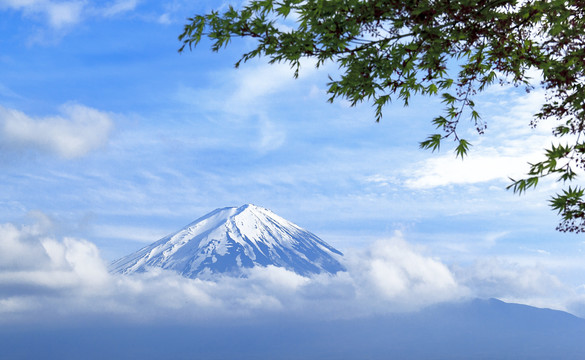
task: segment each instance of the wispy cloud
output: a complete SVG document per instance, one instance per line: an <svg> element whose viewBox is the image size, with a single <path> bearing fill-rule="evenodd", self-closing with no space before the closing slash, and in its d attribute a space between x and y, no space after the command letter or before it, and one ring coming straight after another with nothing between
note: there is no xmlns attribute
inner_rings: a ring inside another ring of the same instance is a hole
<svg viewBox="0 0 585 360"><path fill-rule="evenodd" d="M293 72L287 64L260 64L256 61L250 61L236 70L213 74L210 78L211 83L203 89L182 86L177 90L176 99L182 103L195 105L199 108L223 113L230 116L244 117L266 113L268 109L272 108L275 101L275 95L281 92L289 93L296 89L304 89L303 79L310 78L315 71L311 63L305 63L298 79L294 79Z"/></svg>
<svg viewBox="0 0 585 360"><path fill-rule="evenodd" d="M533 259L527 263L521 263L513 258L509 259L498 257L480 258L469 267L457 269L456 272L461 284L466 286L472 290L475 295L482 297L495 297L505 301L521 303L539 307L551 307L567 311L575 307L574 303L579 301L579 296L575 288L561 282L544 264Z"/></svg>
<svg viewBox="0 0 585 360"><path fill-rule="evenodd" d="M189 86L179 86L175 95L175 101L180 103L180 107L188 108L195 113L206 113L218 127L225 127L227 131L218 134L225 140L237 127L243 131L250 131L248 124L258 124L256 136L249 140L239 131L232 141L223 141L224 146L232 146L237 143L249 149L253 149L263 153L269 152L280 148L286 141L290 124L283 119L286 115L279 108L279 103L288 103L279 99L279 94L302 93L306 84L303 80L310 76L313 72L313 67L307 64L299 79L294 79L292 70L285 64L259 64L252 62L236 70L214 74L210 78L210 83L204 88L197 88Z"/></svg>
<svg viewBox="0 0 585 360"><path fill-rule="evenodd" d="M257 148L260 152L267 152L276 149L280 147L285 143L286 137L286 132L276 124L264 117L259 121L259 140L250 145Z"/></svg>
<svg viewBox="0 0 585 360"><path fill-rule="evenodd" d="M533 115L537 112L544 99L544 91L535 91L528 94L518 95L514 94L515 88L507 91L508 98L504 100L505 104L492 103L490 106L503 109L510 109L504 114L495 115L487 120L490 127L484 137L476 138L468 156L463 160L455 158L454 153L446 152L438 156L434 156L415 164L409 169L405 171L405 186L412 189L427 189L451 185L468 185L497 180L507 181L509 177L522 177L528 169L528 162L542 157L543 148L547 146L554 140L549 127L545 124L536 129L531 129L529 125Z"/></svg>
<svg viewBox="0 0 585 360"><path fill-rule="evenodd" d="M50 28L60 31L70 28L84 21L89 15L103 17L111 17L117 15L134 11L139 4L139 0L116 0L101 6L84 0L71 0L65 1L43 0L0 0L0 10L5 9L9 9L19 11L26 17L45 22Z"/></svg>
<svg viewBox="0 0 585 360"><path fill-rule="evenodd" d="M139 0L117 0L112 3L108 4L101 12L102 12L104 16L112 16L132 11L136 8L139 3Z"/></svg>
<svg viewBox="0 0 585 360"><path fill-rule="evenodd" d="M40 0L29 0L25 1L15 0L2 0L0 3L0 8L7 8L15 10L22 11L25 16L41 16L52 28L59 29L79 23L82 19L83 10L86 5L86 1L62 1Z"/></svg>
<svg viewBox="0 0 585 360"><path fill-rule="evenodd" d="M103 237L111 239L122 239L145 243L151 243L163 237L169 233L162 229L158 229L134 226L120 225L119 226L113 225L96 225L93 234L98 237Z"/></svg>
<svg viewBox="0 0 585 360"><path fill-rule="evenodd" d="M0 137L6 146L15 151L26 151L32 149L43 152L53 153L68 159L80 157L100 147L106 143L113 127L113 122L108 114L82 105L70 104L61 107L62 116L31 117L20 111L0 106Z"/></svg>
<svg viewBox="0 0 585 360"><path fill-rule="evenodd" d="M530 266L523 266L518 263L498 258L486 258L478 261L469 269L465 269L465 274L460 275L461 279L471 287L475 289L480 296L516 297L521 296L550 294L551 292L558 291L564 287L557 277L550 274L541 266L534 265Z"/></svg>

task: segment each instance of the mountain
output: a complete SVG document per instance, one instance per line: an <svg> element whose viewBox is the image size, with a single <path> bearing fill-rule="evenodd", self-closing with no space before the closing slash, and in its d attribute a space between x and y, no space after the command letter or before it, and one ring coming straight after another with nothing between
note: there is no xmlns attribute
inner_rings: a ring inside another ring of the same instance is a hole
<svg viewBox="0 0 585 360"><path fill-rule="evenodd" d="M267 209L249 204L239 207L230 207L217 209L187 225L182 229L147 246L134 253L113 262L110 266L110 271L114 273L126 274L145 271L152 266L175 271L189 278L208 277L214 274L227 274L235 276L242 276L247 268L272 265L285 268L304 276L321 273L334 273L345 270L338 260L343 254L313 234L286 220Z"/></svg>

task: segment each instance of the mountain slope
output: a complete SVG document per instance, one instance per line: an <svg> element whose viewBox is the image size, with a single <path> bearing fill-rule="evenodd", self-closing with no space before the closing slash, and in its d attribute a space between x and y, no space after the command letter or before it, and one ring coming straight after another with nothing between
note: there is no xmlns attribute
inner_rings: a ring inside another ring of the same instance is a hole
<svg viewBox="0 0 585 360"><path fill-rule="evenodd" d="M158 267L175 271L187 277L207 277L213 274L227 274L237 276L243 275L246 268L272 265L285 268L305 276L324 272L335 273L344 269L337 259L342 253L329 245L315 235L284 219L267 209L248 204L240 207L230 207L218 209L196 220L179 231L114 262L110 266L110 272L126 274L145 271L149 267Z"/></svg>

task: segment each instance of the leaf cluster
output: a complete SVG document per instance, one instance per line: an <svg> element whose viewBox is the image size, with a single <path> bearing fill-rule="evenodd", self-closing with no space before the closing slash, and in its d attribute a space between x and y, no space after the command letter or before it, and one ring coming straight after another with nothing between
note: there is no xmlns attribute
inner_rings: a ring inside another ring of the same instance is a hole
<svg viewBox="0 0 585 360"><path fill-rule="evenodd" d="M496 82L522 86L531 91L528 69L539 69L543 75L542 87L547 90L547 98L531 125L536 126L539 121L551 118L559 122L553 134L577 140L564 145L553 145L545 153L545 160L531 165L526 178L512 181L510 188L518 194L536 186L541 177L556 175L559 181L574 181L577 176L576 168L585 168L585 144L580 136L585 128L585 0L375 0L252 0L240 9L230 7L221 13L215 11L189 18L179 39L182 44L179 53L198 45L205 36L212 41L212 51L218 51L229 44L232 38L255 38L255 45L236 62L236 66L255 57L267 57L270 63L285 62L292 67L295 78L299 74L302 58L314 59L318 68L328 61L338 64L341 76L329 78L328 89L331 103L339 98L349 100L352 105L367 101L375 107L375 121L381 121L385 105L397 100L406 106L414 95L441 96L444 106L444 113L431 120L437 131L419 144L421 148L437 151L447 139L455 141L455 155L463 159L472 144L458 135L463 120L482 135L488 126L475 109L474 96ZM581 206L582 191L570 189L552 198L551 204L565 220L578 221L567 230L585 229L585 206ZM447 66L458 66L454 71Z"/></svg>

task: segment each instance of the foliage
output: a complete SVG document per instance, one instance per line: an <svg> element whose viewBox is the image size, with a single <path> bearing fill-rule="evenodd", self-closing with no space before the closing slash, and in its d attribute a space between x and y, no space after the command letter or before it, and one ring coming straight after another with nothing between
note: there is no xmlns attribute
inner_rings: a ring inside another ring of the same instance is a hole
<svg viewBox="0 0 585 360"><path fill-rule="evenodd" d="M337 62L342 74L328 83L329 101L345 97L352 105L369 100L375 108L376 122L381 120L384 106L397 99L407 106L412 95L440 95L445 106L444 113L431 120L438 131L420 143L421 148L436 151L446 139L454 140L456 156L464 157L471 145L457 133L463 119L468 119L480 135L486 130L486 124L475 109L473 96L495 83L512 84L532 90L527 70L536 69L543 73L542 87L547 90L547 98L531 124L535 127L540 120L552 118L558 122L553 135L567 139L567 145L553 145L545 154L546 160L532 164L526 178L513 181L509 187L519 194L536 186L540 178L553 174L559 181L572 182L577 176L576 169L585 167L585 142L581 136L585 127L585 76L585 1L536 0L252 0L238 10L230 6L222 14L216 11L190 18L179 38L182 44L179 52L197 45L205 36L213 41L212 50L217 51L228 45L233 37L255 38L255 47L237 60L236 67L250 59L265 56L271 62L287 62L298 77L301 58L313 58L318 67L329 61ZM558 230L579 232L585 230L585 204L582 187L569 188L551 199L551 206L563 216Z"/></svg>

